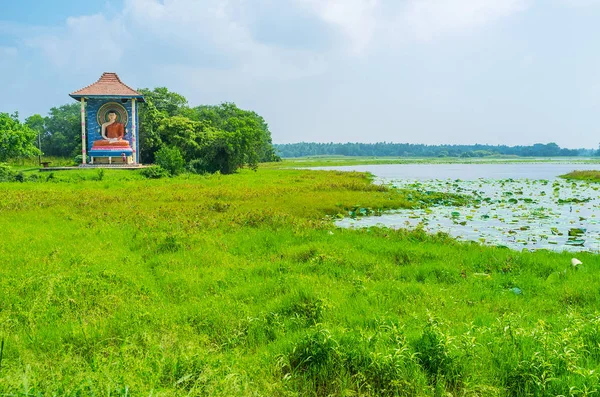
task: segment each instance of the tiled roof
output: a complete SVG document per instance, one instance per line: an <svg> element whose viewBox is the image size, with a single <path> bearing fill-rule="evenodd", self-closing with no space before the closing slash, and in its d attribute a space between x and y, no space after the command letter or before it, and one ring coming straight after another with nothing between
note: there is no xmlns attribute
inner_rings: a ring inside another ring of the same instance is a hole
<svg viewBox="0 0 600 397"><path fill-rule="evenodd" d="M141 97L142 95L122 82L116 73L104 72L98 81L69 95L73 97L92 96L114 96Z"/></svg>

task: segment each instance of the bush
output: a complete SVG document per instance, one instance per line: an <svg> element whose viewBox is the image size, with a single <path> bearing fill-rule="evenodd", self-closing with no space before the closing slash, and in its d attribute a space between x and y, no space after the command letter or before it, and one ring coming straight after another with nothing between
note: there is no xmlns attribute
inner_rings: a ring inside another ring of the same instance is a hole
<svg viewBox="0 0 600 397"><path fill-rule="evenodd" d="M189 162L186 167L186 170L191 173L198 174L203 174L210 173L210 166L202 159L194 159Z"/></svg>
<svg viewBox="0 0 600 397"><path fill-rule="evenodd" d="M101 181L104 179L105 174L105 170L101 168L97 170L97 174L94 180Z"/></svg>
<svg viewBox="0 0 600 397"><path fill-rule="evenodd" d="M169 174L173 176L178 175L183 172L185 163L182 155L179 149L175 147L170 148L168 147L163 147L155 153L155 163L159 166L166 170Z"/></svg>
<svg viewBox="0 0 600 397"><path fill-rule="evenodd" d="M151 166L149 167L143 168L140 172L140 174L146 178L151 179L159 179L164 177L168 177L169 175L168 171L167 171L160 166Z"/></svg>
<svg viewBox="0 0 600 397"><path fill-rule="evenodd" d="M444 333L440 328L436 319L430 319L423 331L421 338L416 341L415 349L418 354L418 361L429 376L431 385L437 387L439 382L456 390L460 387L462 380L462 367L454 351L451 342L451 338Z"/></svg>
<svg viewBox="0 0 600 397"><path fill-rule="evenodd" d="M7 182L14 181L16 176L16 173L8 164L4 163L0 163L0 182Z"/></svg>
<svg viewBox="0 0 600 397"><path fill-rule="evenodd" d="M73 158L73 162L75 166L82 164L83 155L78 155ZM90 164L89 163L90 161L90 157L88 156L86 156L86 163Z"/></svg>

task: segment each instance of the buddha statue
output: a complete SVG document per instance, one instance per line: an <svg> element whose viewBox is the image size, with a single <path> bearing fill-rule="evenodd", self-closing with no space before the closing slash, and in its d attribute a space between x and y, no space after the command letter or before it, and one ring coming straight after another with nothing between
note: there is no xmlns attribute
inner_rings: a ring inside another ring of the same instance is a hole
<svg viewBox="0 0 600 397"><path fill-rule="evenodd" d="M101 134L103 139L95 141L91 150L103 150L117 148L129 148L130 146L128 141L123 139L125 132L125 128L123 124L117 121L117 115L113 110L107 114L109 120L101 125Z"/></svg>

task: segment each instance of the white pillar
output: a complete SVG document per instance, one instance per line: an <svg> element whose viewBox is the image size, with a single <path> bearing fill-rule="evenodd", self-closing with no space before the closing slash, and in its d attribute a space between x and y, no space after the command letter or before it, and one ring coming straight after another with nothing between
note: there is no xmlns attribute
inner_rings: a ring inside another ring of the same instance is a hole
<svg viewBox="0 0 600 397"><path fill-rule="evenodd" d="M86 138L85 117L85 100L83 97L80 99L81 105L81 120L82 142L82 164L86 164L87 151L86 142Z"/></svg>
<svg viewBox="0 0 600 397"><path fill-rule="evenodd" d="M136 136L137 132L136 117L136 98L132 98L132 138L133 162L134 164L138 164L137 142L137 138Z"/></svg>

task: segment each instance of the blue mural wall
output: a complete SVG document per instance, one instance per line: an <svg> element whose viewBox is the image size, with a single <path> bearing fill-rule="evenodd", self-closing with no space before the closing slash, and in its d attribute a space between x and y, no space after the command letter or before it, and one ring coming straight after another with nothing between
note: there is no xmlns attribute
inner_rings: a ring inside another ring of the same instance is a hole
<svg viewBox="0 0 600 397"><path fill-rule="evenodd" d="M98 123L97 118L98 110L104 105L110 102L115 102L121 105L126 109L128 117L127 123L125 126L125 133L124 140L127 140L133 149L132 134L132 127L133 123L132 114L132 103L131 99L127 99L124 103L121 98L115 97L117 98L88 98L86 102L86 119L87 141L87 148L88 154L92 147L95 140L103 140L101 133L101 124ZM135 161L138 162L139 144L139 131L136 131L136 143L135 147L136 155ZM139 130L138 104L136 101L136 117L135 124Z"/></svg>

